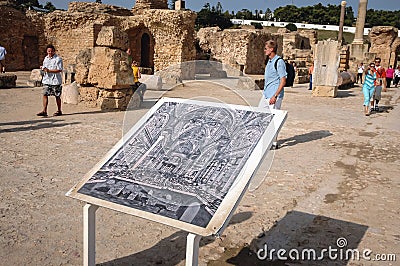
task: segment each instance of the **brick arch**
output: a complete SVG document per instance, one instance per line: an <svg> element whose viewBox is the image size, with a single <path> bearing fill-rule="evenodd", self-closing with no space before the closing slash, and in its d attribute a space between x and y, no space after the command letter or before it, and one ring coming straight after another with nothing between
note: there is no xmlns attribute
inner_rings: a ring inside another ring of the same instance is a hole
<svg viewBox="0 0 400 266"><path fill-rule="evenodd" d="M129 47L132 52L132 58L139 63L141 67L151 68L154 69L154 52L155 40L152 34L149 29L143 26L138 26L127 30L129 42Z"/></svg>

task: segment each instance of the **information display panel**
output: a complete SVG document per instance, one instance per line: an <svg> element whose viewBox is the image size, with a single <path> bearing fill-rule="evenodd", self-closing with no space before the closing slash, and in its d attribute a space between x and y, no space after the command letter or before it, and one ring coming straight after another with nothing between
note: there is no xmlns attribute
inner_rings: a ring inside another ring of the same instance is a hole
<svg viewBox="0 0 400 266"><path fill-rule="evenodd" d="M172 226L197 235L207 236L218 233L237 206L260 162L285 121L287 115L286 111L262 109L254 107L172 98L162 98L130 130L82 180L69 191L66 195L86 202L119 211Z"/></svg>

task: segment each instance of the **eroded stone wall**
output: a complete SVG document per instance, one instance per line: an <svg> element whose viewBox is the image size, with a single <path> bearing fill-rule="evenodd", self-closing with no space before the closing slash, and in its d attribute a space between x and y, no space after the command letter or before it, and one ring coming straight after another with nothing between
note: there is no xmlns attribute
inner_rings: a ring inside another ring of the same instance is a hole
<svg viewBox="0 0 400 266"><path fill-rule="evenodd" d="M277 37L261 30L230 30L230 29L221 31L218 27L201 28L197 35L197 36L200 49L205 53L209 54L211 60L216 60L233 68L239 70L244 70L244 73L249 74L262 74L264 70L265 64L264 46L266 41L270 39L276 39Z"/></svg>
<svg viewBox="0 0 400 266"><path fill-rule="evenodd" d="M43 59L44 53L43 48L45 44L43 21L43 15L32 11L24 13L8 5L0 5L0 44L5 47L7 51L6 60L7 71L25 70L29 70L40 67L38 66Z"/></svg>
<svg viewBox="0 0 400 266"><path fill-rule="evenodd" d="M373 53L377 55L375 56L381 58L381 65L386 68L390 65L393 65L395 62L395 56L392 55L393 50L396 51L399 42L394 40L400 39L398 36L398 29L394 27L388 26L378 26L372 28L369 34L369 38L371 43L371 47L370 48L369 53Z"/></svg>
<svg viewBox="0 0 400 266"><path fill-rule="evenodd" d="M168 9L168 0L136 0L135 5L133 9L135 11L137 11L145 9Z"/></svg>
<svg viewBox="0 0 400 266"><path fill-rule="evenodd" d="M145 54L148 64L144 65L157 71L171 65L195 59L194 36L194 26L196 15L193 11L177 11L165 9L144 9L138 14L134 15L130 10L109 5L95 3L71 2L67 11L57 11L46 14L42 14L32 11L25 13L8 5L0 5L1 14L6 14L6 16L0 16L0 39L8 52L7 63L10 70L30 70L40 65L45 55L45 47L49 42L55 46L59 55L63 58L65 66L75 64L76 58L80 51L95 47L96 40L102 26L115 26L128 33L129 45L132 51L133 59L139 62L143 61L142 38L146 33L149 38L149 43ZM164 7L165 1L146 1L151 3L151 8ZM27 65L28 52L36 56L34 62ZM28 48L24 47L28 42Z"/></svg>

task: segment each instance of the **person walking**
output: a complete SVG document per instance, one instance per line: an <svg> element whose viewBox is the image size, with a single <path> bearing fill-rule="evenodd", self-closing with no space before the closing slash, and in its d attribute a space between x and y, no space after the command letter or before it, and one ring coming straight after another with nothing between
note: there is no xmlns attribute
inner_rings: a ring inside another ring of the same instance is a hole
<svg viewBox="0 0 400 266"><path fill-rule="evenodd" d="M372 111L374 111L379 112L379 108L378 104L381 99L381 95L382 89L385 93L386 91L386 73L385 68L384 68L379 64L381 64L381 60L380 58L376 58L374 62L375 62L376 76L375 85L375 89L373 99L371 103L372 107Z"/></svg>
<svg viewBox="0 0 400 266"><path fill-rule="evenodd" d="M364 63L360 63L360 66L359 64L358 68L356 81L357 85L360 80L360 84L363 84L363 74L365 70L365 68L363 64Z"/></svg>
<svg viewBox="0 0 400 266"><path fill-rule="evenodd" d="M312 62L310 67L309 68L308 72L309 78L309 89L307 90L312 90L312 86L313 80L312 80L314 69L314 62Z"/></svg>
<svg viewBox="0 0 400 266"><path fill-rule="evenodd" d="M362 90L364 97L364 105L363 103L364 108L364 112L366 116L369 116L373 106L371 103L371 110L369 110L369 106L375 90L375 85L374 83L376 79L376 72L374 63L371 63L368 68L365 72L365 78ZM373 100L372 99L372 104L373 102Z"/></svg>
<svg viewBox="0 0 400 266"><path fill-rule="evenodd" d="M63 63L62 58L58 56L55 52L55 47L51 44L46 47L47 56L44 59L43 64L41 68L44 73L42 81L43 87L43 110L36 115L38 116L47 117L48 96L55 96L57 107L57 111L52 115L57 116L61 116L62 114L61 108L62 78L61 72L63 71Z"/></svg>
<svg viewBox="0 0 400 266"><path fill-rule="evenodd" d="M6 49L0 44L0 73L5 73L5 57L7 53Z"/></svg>
<svg viewBox="0 0 400 266"><path fill-rule="evenodd" d="M281 107L284 95L284 87L286 83L287 74L286 70L286 66L284 61L281 57L276 54L278 46L274 40L268 40L265 44L264 52L267 57L264 77L265 79L263 94L258 106L264 108L277 109L278 111ZM272 149L279 149L277 138L273 141Z"/></svg>
<svg viewBox="0 0 400 266"><path fill-rule="evenodd" d="M394 77L394 73L395 71L392 66L391 64L388 69L386 71L386 82L387 88L390 88L391 83Z"/></svg>
<svg viewBox="0 0 400 266"><path fill-rule="evenodd" d="M400 65L398 66L397 67L394 74L394 86L397 88L400 81Z"/></svg>

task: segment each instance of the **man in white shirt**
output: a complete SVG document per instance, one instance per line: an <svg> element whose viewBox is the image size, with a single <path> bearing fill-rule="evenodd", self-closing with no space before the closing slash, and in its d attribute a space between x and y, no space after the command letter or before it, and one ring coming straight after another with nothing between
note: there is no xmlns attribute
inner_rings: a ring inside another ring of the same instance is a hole
<svg viewBox="0 0 400 266"><path fill-rule="evenodd" d="M0 73L5 73L5 56L7 53L6 49L4 47L0 45Z"/></svg>
<svg viewBox="0 0 400 266"><path fill-rule="evenodd" d="M61 106L62 81L62 77L61 73L63 69L63 63L61 57L55 54L55 47L52 45L48 45L46 49L47 55L44 60L41 68L44 73L42 81L43 87L43 110L36 115L38 116L47 117L48 96L55 96L56 100L57 107L57 111L52 115L57 116L62 115Z"/></svg>

